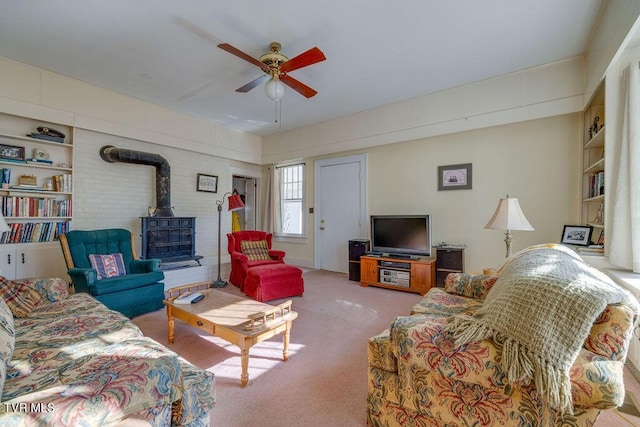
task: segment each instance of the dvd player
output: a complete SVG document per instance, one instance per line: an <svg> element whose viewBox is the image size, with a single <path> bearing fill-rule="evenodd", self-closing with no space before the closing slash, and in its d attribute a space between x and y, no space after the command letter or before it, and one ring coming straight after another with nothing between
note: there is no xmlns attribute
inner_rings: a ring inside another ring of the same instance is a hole
<svg viewBox="0 0 640 427"><path fill-rule="evenodd" d="M390 261L389 261L384 260L380 261L380 266L384 267L388 267L401 269L405 269L410 270L411 268L411 263L406 262Z"/></svg>

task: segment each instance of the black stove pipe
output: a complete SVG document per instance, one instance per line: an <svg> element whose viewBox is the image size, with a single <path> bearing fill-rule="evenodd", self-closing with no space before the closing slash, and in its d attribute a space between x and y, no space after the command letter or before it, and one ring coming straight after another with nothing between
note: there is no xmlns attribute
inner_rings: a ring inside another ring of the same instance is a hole
<svg viewBox="0 0 640 427"><path fill-rule="evenodd" d="M100 148L100 155L102 159L110 163L121 162L154 166L156 170L156 209L155 214L160 217L174 217L171 205L170 195L170 166L166 159L159 155L151 153L119 148L107 145Z"/></svg>

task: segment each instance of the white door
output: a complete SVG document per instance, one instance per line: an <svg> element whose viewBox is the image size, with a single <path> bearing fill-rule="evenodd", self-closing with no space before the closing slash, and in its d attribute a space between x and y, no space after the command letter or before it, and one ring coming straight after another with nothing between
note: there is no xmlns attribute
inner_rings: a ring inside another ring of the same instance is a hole
<svg viewBox="0 0 640 427"><path fill-rule="evenodd" d="M366 189L366 157L361 155L321 160L316 163L315 174L316 178L315 253L315 262L316 268L332 271L348 273L348 240L356 238L363 238L367 236L366 227L365 201Z"/></svg>

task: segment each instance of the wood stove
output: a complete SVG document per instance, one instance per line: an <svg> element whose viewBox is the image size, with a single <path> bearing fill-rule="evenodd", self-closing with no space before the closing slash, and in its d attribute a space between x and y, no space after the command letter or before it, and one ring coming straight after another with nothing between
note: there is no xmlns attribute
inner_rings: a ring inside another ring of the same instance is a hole
<svg viewBox="0 0 640 427"><path fill-rule="evenodd" d="M142 223L141 231L142 243L142 252L141 257L145 259L158 258L164 263L170 263L188 261L195 261L200 265L200 260L203 257L195 255L195 229L196 217L141 217Z"/></svg>

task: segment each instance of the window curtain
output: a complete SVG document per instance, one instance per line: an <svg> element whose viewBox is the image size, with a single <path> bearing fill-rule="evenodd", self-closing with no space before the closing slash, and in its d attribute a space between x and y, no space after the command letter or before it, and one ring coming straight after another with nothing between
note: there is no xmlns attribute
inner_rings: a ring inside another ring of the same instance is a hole
<svg viewBox="0 0 640 427"><path fill-rule="evenodd" d="M270 165L267 183L267 189L263 230L268 233L279 234L281 230L280 211L280 180L277 165Z"/></svg>
<svg viewBox="0 0 640 427"><path fill-rule="evenodd" d="M611 208L611 225L605 240L609 246L609 260L614 265L640 273L640 70L638 62L633 62L623 73L623 88L625 97L623 106L622 129L619 148L614 159L612 190L613 194Z"/></svg>

